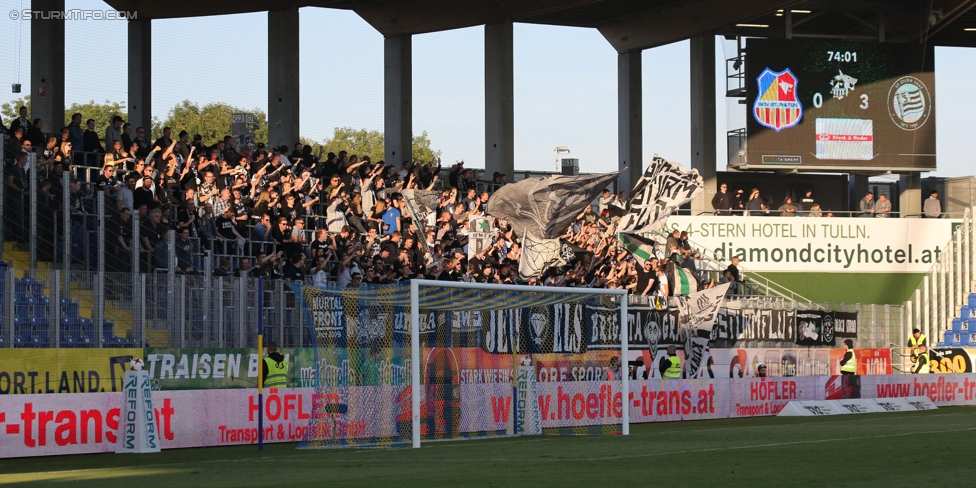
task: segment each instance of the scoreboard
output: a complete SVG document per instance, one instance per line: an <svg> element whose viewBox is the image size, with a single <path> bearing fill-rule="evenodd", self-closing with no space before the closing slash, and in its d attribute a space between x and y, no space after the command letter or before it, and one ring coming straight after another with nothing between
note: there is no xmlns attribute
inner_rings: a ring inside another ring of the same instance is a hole
<svg viewBox="0 0 976 488"><path fill-rule="evenodd" d="M928 171L936 169L935 94L933 49L916 44L906 44L811 40L748 39L746 49L746 101L748 106L746 161L749 168L771 168L787 166L808 171Z"/></svg>

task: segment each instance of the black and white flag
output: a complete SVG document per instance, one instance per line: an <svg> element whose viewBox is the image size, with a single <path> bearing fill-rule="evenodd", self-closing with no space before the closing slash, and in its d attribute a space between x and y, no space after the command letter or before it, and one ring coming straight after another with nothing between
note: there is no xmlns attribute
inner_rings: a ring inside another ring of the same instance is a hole
<svg viewBox="0 0 976 488"><path fill-rule="evenodd" d="M709 343L713 338L713 331L719 311L725 299L726 294L731 284L727 283L687 296L674 297L678 301L679 323L685 331L685 378L695 378L700 371Z"/></svg>
<svg viewBox="0 0 976 488"><path fill-rule="evenodd" d="M688 171L679 164L664 159L655 155L644 174L633 189L630 204L630 212L622 217L618 224L617 231L623 233L636 233L641 234L655 231L664 225L669 215L682 205L690 201L704 190L704 182L696 169Z"/></svg>
<svg viewBox="0 0 976 488"><path fill-rule="evenodd" d="M562 258L562 243L559 238L551 239L536 239L529 235L525 235L522 241L523 245L521 258L519 264L519 274L521 279L526 280L537 277L546 271L549 267L566 265L566 261Z"/></svg>
<svg viewBox="0 0 976 488"><path fill-rule="evenodd" d="M423 190L407 189L400 192L403 196L411 217L417 229L417 234L416 238L422 249L426 252L430 252L426 240L426 224L428 220L428 216L436 212L439 204L439 196L440 192Z"/></svg>
<svg viewBox="0 0 976 488"><path fill-rule="evenodd" d="M569 176L557 175L544 178L530 178L503 186L490 197L487 206L487 213L492 216L506 220L518 235L530 234L537 239L557 239L589 204L619 175L615 172L604 174Z"/></svg>

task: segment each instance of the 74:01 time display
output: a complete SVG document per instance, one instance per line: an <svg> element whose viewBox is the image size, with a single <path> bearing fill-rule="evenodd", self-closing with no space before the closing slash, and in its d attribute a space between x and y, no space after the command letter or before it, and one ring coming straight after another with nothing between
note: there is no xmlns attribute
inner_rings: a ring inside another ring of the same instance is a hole
<svg viewBox="0 0 976 488"><path fill-rule="evenodd" d="M857 52L853 52L847 51L843 52L837 51L827 51L828 55L828 61L845 62L857 62Z"/></svg>

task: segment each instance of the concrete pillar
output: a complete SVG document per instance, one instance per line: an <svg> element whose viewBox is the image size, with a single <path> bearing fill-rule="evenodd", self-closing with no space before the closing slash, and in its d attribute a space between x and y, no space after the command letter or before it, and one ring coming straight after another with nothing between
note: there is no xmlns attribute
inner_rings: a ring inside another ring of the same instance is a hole
<svg viewBox="0 0 976 488"><path fill-rule="evenodd" d="M31 118L42 118L46 133L57 133L64 124L65 76L65 32L63 19L53 19L31 18L31 80L29 92L31 96ZM64 11L64 0L34 0L29 7L34 11Z"/></svg>
<svg viewBox="0 0 976 488"><path fill-rule="evenodd" d="M900 192L898 213L901 217L912 216L918 216L922 210L921 173L912 173L907 175L901 175L899 183Z"/></svg>
<svg viewBox="0 0 976 488"><path fill-rule="evenodd" d="M146 19L128 20L128 121L133 127L132 135L135 136L135 128L144 127L148 138L150 136L152 116L151 107L152 67L151 19Z"/></svg>
<svg viewBox="0 0 976 488"><path fill-rule="evenodd" d="M618 55L618 169L621 173L618 178L618 191L626 191L629 198L633 187L639 179L643 172L642 139L642 75L641 50L632 50Z"/></svg>
<svg viewBox="0 0 976 488"><path fill-rule="evenodd" d="M513 88L514 81L513 68L513 22L505 22L496 24L489 24L485 26L485 170L485 179L491 179L495 171L508 175L510 181L514 181L514 111Z"/></svg>
<svg viewBox="0 0 976 488"><path fill-rule="evenodd" d="M268 98L268 144L272 146L288 145L290 149L300 138L299 124L300 115L299 100L299 13L297 7L283 10L268 11Z"/></svg>
<svg viewBox="0 0 976 488"><path fill-rule="evenodd" d="M707 34L690 38L690 86L691 108L691 168L697 169L704 179L706 189L690 204L696 216L701 211L712 212L710 202L716 190L716 111L715 88L715 35Z"/></svg>
<svg viewBox="0 0 976 488"><path fill-rule="evenodd" d="M412 160L412 39L410 35L403 35L384 39L384 122L385 160L387 164L399 166L405 161Z"/></svg>

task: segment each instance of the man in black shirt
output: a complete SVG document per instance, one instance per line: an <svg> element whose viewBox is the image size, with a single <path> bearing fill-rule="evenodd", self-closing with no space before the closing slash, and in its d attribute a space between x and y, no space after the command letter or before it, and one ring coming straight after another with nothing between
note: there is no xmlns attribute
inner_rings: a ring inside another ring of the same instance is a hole
<svg viewBox="0 0 976 488"><path fill-rule="evenodd" d="M139 208L140 206L145 205L148 207L152 207L155 202L155 196L152 190L152 179L149 175L142 178L141 185L133 191L133 204L135 208Z"/></svg>
<svg viewBox="0 0 976 488"><path fill-rule="evenodd" d="M291 255L289 263L285 265L283 270L284 280L287 282L293 282L302 283L305 281L304 270L305 264L304 266L305 256L301 253L295 253Z"/></svg>
<svg viewBox="0 0 976 488"><path fill-rule="evenodd" d="M190 239L190 233L189 229L185 228L180 230L177 234L175 250L178 271L188 274L198 274L198 270L193 266L192 257L194 251L194 247L193 243Z"/></svg>
<svg viewBox="0 0 976 488"><path fill-rule="evenodd" d="M238 240L243 237L237 232L234 217L234 211L233 207L228 206L220 217L216 219L217 234L217 240L223 243L222 247L218 248L218 252L225 254L236 254Z"/></svg>
<svg viewBox="0 0 976 488"><path fill-rule="evenodd" d="M161 209L154 209L149 211L148 218L140 219L140 237L143 246L143 250L141 262L142 272L147 273L150 271L150 261L158 243L163 240L163 235L166 231L165 226L160 223L161 219Z"/></svg>
<svg viewBox="0 0 976 488"><path fill-rule="evenodd" d="M107 260L110 272L127 273L131 268L132 238L131 209L127 208L123 208L117 215L108 220L106 227Z"/></svg>

